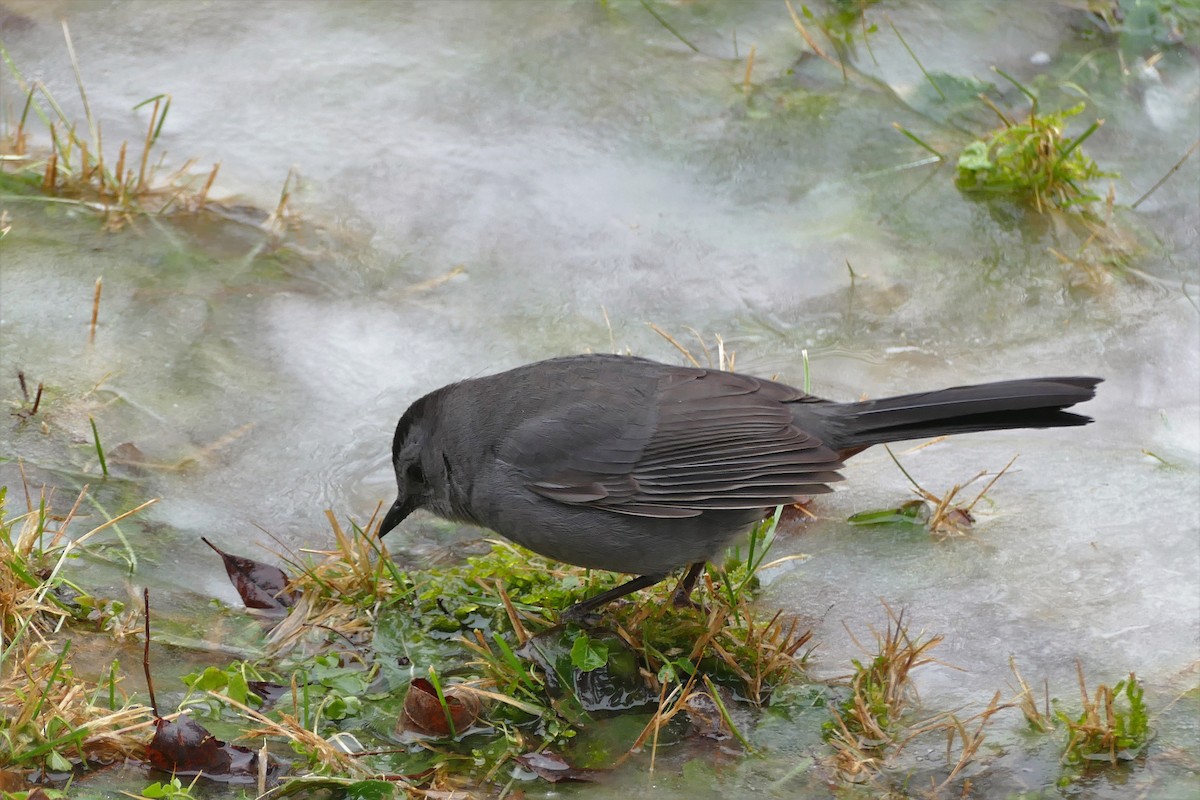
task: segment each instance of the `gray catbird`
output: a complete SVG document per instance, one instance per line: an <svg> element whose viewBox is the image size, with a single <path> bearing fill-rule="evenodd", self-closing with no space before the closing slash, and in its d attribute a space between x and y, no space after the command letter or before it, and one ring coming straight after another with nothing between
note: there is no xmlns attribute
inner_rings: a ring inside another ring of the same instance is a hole
<svg viewBox="0 0 1200 800"><path fill-rule="evenodd" d="M498 374L447 385L415 401L400 418L393 440L393 460L399 492L378 529L382 537L419 507L445 518L486 527L542 555L575 565L637 575L635 579L569 608L562 617L576 620L603 604L660 581L676 568L691 565L674 597L683 604L705 563L774 507L829 490L846 458L872 445L901 440L998 429L1077 426L1092 419L1062 410L1093 397L1100 378L1077 377L1012 380L860 402L834 403L777 382L720 370L672 366L640 358L611 355L577 355L538 362Z"/></svg>

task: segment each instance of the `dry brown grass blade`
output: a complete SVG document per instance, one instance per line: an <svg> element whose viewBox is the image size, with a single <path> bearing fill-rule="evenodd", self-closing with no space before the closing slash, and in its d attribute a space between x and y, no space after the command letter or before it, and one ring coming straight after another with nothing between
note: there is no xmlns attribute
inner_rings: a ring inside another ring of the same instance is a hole
<svg viewBox="0 0 1200 800"><path fill-rule="evenodd" d="M278 711L279 721L272 719L238 701L216 692L208 691L208 695L236 710L259 727L246 732L241 738L247 740L268 736L279 737L302 747L315 757L321 765L338 773L361 778L371 777L375 772L364 767L353 754L347 752L328 739L304 727L296 716ZM406 788L411 788L405 783L400 783Z"/></svg>
<svg viewBox="0 0 1200 800"><path fill-rule="evenodd" d="M742 87L744 93L749 93L752 84L751 81L754 65L756 53L756 45L752 45L747 57L745 70Z"/></svg>
<svg viewBox="0 0 1200 800"><path fill-rule="evenodd" d="M660 327L653 323L648 323L649 327L671 344L689 360L693 366L700 367L701 365L687 348L676 339Z"/></svg>
<svg viewBox="0 0 1200 800"><path fill-rule="evenodd" d="M115 199L118 204L123 204L127 197L127 184L128 178L125 172L125 166L128 142L122 142L119 149L117 166L114 172L114 178L117 185L118 193Z"/></svg>
<svg viewBox="0 0 1200 800"><path fill-rule="evenodd" d="M495 583L495 587L503 604L510 623L517 638L518 646L523 646L530 638L515 607L501 581L497 580Z"/></svg>
<svg viewBox="0 0 1200 800"><path fill-rule="evenodd" d="M404 295L409 296L426 293L450 281L458 276L466 273L466 267L460 264L455 266L441 275L419 282L408 287L404 291Z"/></svg>
<svg viewBox="0 0 1200 800"><path fill-rule="evenodd" d="M760 642L754 649L756 659L753 679L748 685L749 696L756 702L761 702L765 689L779 680L782 675L800 670L803 661L795 656L812 639L812 631L808 630L801 634L797 633L799 620L795 618L790 619L785 631L781 613L777 612L756 640L752 628L748 635L748 640Z"/></svg>
<svg viewBox="0 0 1200 800"><path fill-rule="evenodd" d="M790 0L784 0L795 27L805 41L813 51L817 55L824 60L842 70L843 66L840 62L833 59L820 47L809 33L801 21Z"/></svg>
<svg viewBox="0 0 1200 800"><path fill-rule="evenodd" d="M455 688L462 692L474 694L482 700L508 705L521 711L533 717L539 717L545 713L545 709L522 701L505 694L484 689L479 683L464 682L454 684Z"/></svg>
<svg viewBox="0 0 1200 800"><path fill-rule="evenodd" d="M196 206L197 210L202 210L207 202L208 196L219 172L222 163L216 162L208 175L196 199Z"/></svg>
<svg viewBox="0 0 1200 800"><path fill-rule="evenodd" d="M216 440L202 448L193 455L184 458L172 465L170 469L180 470L211 457L254 429L255 423L246 423L220 437Z"/></svg>
<svg viewBox="0 0 1200 800"><path fill-rule="evenodd" d="M726 349L724 341L720 335L714 335L716 358L714 362L712 350L705 340L703 335L693 327L684 328L696 339L708 367L732 372L735 368L735 353ZM694 366L700 368L705 367L688 347L654 323L647 323L649 327L673 346Z"/></svg>
<svg viewBox="0 0 1200 800"><path fill-rule="evenodd" d="M96 280L93 299L91 320L89 332L89 344L94 344L96 333L102 288L102 277L98 277Z"/></svg>
<svg viewBox="0 0 1200 800"><path fill-rule="evenodd" d="M142 755L145 739L141 729L154 722L150 707L126 702L118 709L100 707L92 703L101 693L102 685L77 678L61 650L52 642L36 641L9 655L0 668L0 708L4 708L6 733L23 743L22 749L34 749L38 743L59 742L57 749L60 754L82 761L115 761ZM16 748L0 756L0 765L23 754Z"/></svg>
<svg viewBox="0 0 1200 800"><path fill-rule="evenodd" d="M668 693L666 683L660 688L660 699L655 713L625 754L619 757L613 765L614 769L620 766L634 754L641 751L648 739L652 739L652 751L649 771L653 774L657 749L658 732L681 711L686 710L686 701L695 688L696 676L692 675L685 684L678 684Z"/></svg>
<svg viewBox="0 0 1200 800"><path fill-rule="evenodd" d="M990 490L995 483L1008 471L1019 456L1019 454L1013 456L1007 464L997 473L992 478L966 508L968 514L975 506Z"/></svg>
<svg viewBox="0 0 1200 800"><path fill-rule="evenodd" d="M19 157L27 154L27 144L28 136L26 130L26 125L29 113L32 108L35 86L30 85L26 91L26 100L15 131L9 138L8 154Z"/></svg>
<svg viewBox="0 0 1200 800"><path fill-rule="evenodd" d="M67 548L73 547L80 547L89 539L95 535L118 523L152 505L159 502L159 498L153 498L101 524L90 530L82 536L72 542L68 543Z"/></svg>
<svg viewBox="0 0 1200 800"><path fill-rule="evenodd" d="M877 781L882 774L884 764L882 758L871 748L864 745L860 736L850 730L844 717L838 713L833 713L832 718L834 729L827 739L834 750L832 764L840 777L850 783L859 784Z"/></svg>
<svg viewBox="0 0 1200 800"><path fill-rule="evenodd" d="M10 534L0 539L0 639L4 654L14 657L21 652L21 637L26 634L33 635L43 642L70 616L69 612L56 603L47 600L71 554L93 536L155 502L151 500L93 529L76 540L65 542L65 533L87 491L86 485L81 491L67 515L58 519L58 527L51 530L45 523L56 518L51 509L51 497L42 488L38 504L34 506L27 481L23 479L27 509L25 513L7 519L4 523ZM45 518L40 515L43 507L47 510Z"/></svg>
<svg viewBox="0 0 1200 800"><path fill-rule="evenodd" d="M137 182L134 188L135 193L140 194L147 188L146 173L149 158L154 138L155 125L158 119L161 102L161 98L155 98L143 145L143 150L139 162L139 168Z"/></svg>
<svg viewBox="0 0 1200 800"><path fill-rule="evenodd" d="M955 712L941 712L914 724L905 724L900 717L918 700L909 683L909 674L919 666L932 663L948 666L929 655L929 651L941 641L941 637L909 636L902 613L898 614L885 604L889 620L885 633L874 632L878 652L868 665L860 666L851 682L853 696L833 713L834 728L828 740L835 750L831 761L845 779L856 783L871 782L886 791L885 774L893 768L899 755L914 742L932 734L946 734L947 775L938 782L931 778L928 797L945 797L953 782L961 780L964 772L979 756L987 728L1000 711L1021 705L1024 694L1013 701L1001 702L1001 692L995 692L987 706L969 717L960 720ZM882 700L889 710L877 717L874 711ZM962 784L962 796L970 796L970 780ZM873 697L866 691L871 685L876 689ZM1018 675L1018 679L1028 694L1028 688ZM865 676L875 676L870 682L861 679ZM956 739L959 745L957 756L954 750Z"/></svg>
<svg viewBox="0 0 1200 800"><path fill-rule="evenodd" d="M1116 725L1118 716L1114 707L1116 697L1114 691L1105 684L1099 684L1093 697L1089 697L1081 661L1077 659L1076 664L1083 714L1080 720L1065 719L1070 737L1062 758L1065 764L1082 751L1093 753L1105 752L1109 763L1114 765L1118 762ZM1136 676L1131 673L1129 677L1131 684L1136 682Z"/></svg>
<svg viewBox="0 0 1200 800"><path fill-rule="evenodd" d="M988 474L986 470L980 471L963 484L956 484L940 496L922 487L902 464L890 447L885 445L885 450L908 481L912 484L914 492L932 508L926 526L930 533L939 539L967 536L966 530L974 521L971 512L979 501L983 499L999 479L1005 475L1019 456L1015 454L1006 465L997 473L991 479L971 502L965 506L955 505L955 500L963 489ZM932 443L927 442L914 450Z"/></svg>
<svg viewBox="0 0 1200 800"><path fill-rule="evenodd" d="M27 98L16 134L8 137L10 151L21 154L19 169L40 171L43 192L67 202L99 212L107 229L115 230L134 223L136 215L145 213L164 214L181 195L191 195L190 201L182 204L187 211L204 208L216 171L211 173L201 195L193 194L194 179L187 173L194 162L190 161L162 181L155 179L166 158L162 153L154 164L153 150L170 105L170 95L161 95L136 106L154 104L139 153L131 152L127 143L122 143L115 171L106 167L101 122L93 116L79 61L68 25L64 19L62 31L89 135L80 136L61 105L45 84L38 82L27 83L17 74L16 79ZM30 111L34 111L45 123L50 132L51 145L42 165L26 154L27 120ZM136 170L125 168L135 162L139 163Z"/></svg>
<svg viewBox="0 0 1200 800"><path fill-rule="evenodd" d="M300 177L297 167L292 167L285 178L277 205L265 221L259 226L263 229L276 235L282 235L288 227L288 222L291 216L290 209L290 202L294 185L299 183Z"/></svg>
<svg viewBox="0 0 1200 800"><path fill-rule="evenodd" d="M692 326L685 326L685 330L689 332L696 340L704 356L705 362L711 366L713 362L711 352L708 346L700 332Z"/></svg>
<svg viewBox="0 0 1200 800"><path fill-rule="evenodd" d="M874 739L889 741L893 739L887 728L900 718L908 707L917 700L916 690L911 681L911 673L919 667L934 663L949 666L927 654L944 640L940 635L925 637L924 633L911 638L904 620L904 612L896 612L884 601L889 621L883 633L871 628L877 644L873 653L864 647L847 628L850 637L870 659L869 665L865 665L849 677L852 707L849 711L851 723ZM880 702L884 705L887 724L883 723L874 710Z"/></svg>
<svg viewBox="0 0 1200 800"><path fill-rule="evenodd" d="M756 683L754 678L744 669L737 662L731 654L722 647L720 643L716 641L712 641L710 645L712 649L733 672L749 687L755 687Z"/></svg>
<svg viewBox="0 0 1200 800"><path fill-rule="evenodd" d="M951 765L950 771L940 784L933 787L933 795L938 796L948 789L950 784L971 764L986 739L985 730L996 714L1014 706L1012 702L1000 703L1001 693L997 691L983 710L961 721L952 713L939 715L916 729L897 751L919 736L935 732L943 731L947 734L946 753L946 762ZM953 757L953 746L956 735L961 743L958 758ZM968 726L977 723L973 730L968 730Z"/></svg>
<svg viewBox="0 0 1200 800"><path fill-rule="evenodd" d="M1019 671L1014 656L1009 657L1010 668L1020 687L1020 691L1016 699L1016 704L1032 727L1037 730L1044 733L1053 729L1053 722L1048 712L1044 713L1039 709L1033 692ZM1048 695L1046 699L1047 705L1049 701Z"/></svg>
<svg viewBox="0 0 1200 800"><path fill-rule="evenodd" d="M699 658L709 644L724 627L728 617L728 610L719 607L710 612L705 633L697 639L688 657L693 663Z"/></svg>
<svg viewBox="0 0 1200 800"><path fill-rule="evenodd" d="M320 631L337 635L356 647L370 637L380 603L398 591L389 568L391 557L383 543L370 535L378 513L378 507L367 526L349 531L341 525L331 510L326 511L335 545L329 550L301 549L300 553L323 557L315 563L303 563L295 556L284 556L294 571L288 588L301 591L301 598L269 634L267 639L269 652L276 657L290 651ZM361 604L363 596L375 597L377 601L373 607L364 609Z"/></svg>
<svg viewBox="0 0 1200 800"><path fill-rule="evenodd" d="M47 158L42 181L41 190L44 194L48 194L52 195L56 193L57 185L57 151L52 150ZM53 136L53 126L51 126L51 132Z"/></svg>

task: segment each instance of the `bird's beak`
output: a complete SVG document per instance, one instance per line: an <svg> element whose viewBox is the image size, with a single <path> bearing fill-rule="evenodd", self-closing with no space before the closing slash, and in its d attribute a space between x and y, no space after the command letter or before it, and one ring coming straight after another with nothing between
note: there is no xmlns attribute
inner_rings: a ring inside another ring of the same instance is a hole
<svg viewBox="0 0 1200 800"><path fill-rule="evenodd" d="M401 523L415 508L415 504L407 502L404 497L400 497L395 502L388 510L379 526L378 533L380 539Z"/></svg>

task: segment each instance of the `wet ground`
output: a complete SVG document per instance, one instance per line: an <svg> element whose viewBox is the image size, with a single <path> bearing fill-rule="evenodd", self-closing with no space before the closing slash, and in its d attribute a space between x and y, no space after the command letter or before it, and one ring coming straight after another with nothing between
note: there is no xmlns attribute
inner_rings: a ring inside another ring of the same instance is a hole
<svg viewBox="0 0 1200 800"><path fill-rule="evenodd" d="M909 484L883 451L856 456L837 491L813 504L818 521L789 530L778 552L810 554L771 571L763 603L812 621L818 676L844 673L872 626L884 625L883 600L944 640L938 666L917 676L930 708L979 707L1011 684L1010 656L1029 679L1073 699L1076 658L1098 682L1137 672L1160 707L1196 685L1200 612L1200 195L1200 163L1194 157L1135 210L1128 208L1180 159L1200 132L1200 80L1194 27L1181 45L1129 9L1130 28L1111 36L1072 3L884 3L868 7L869 34L851 24L850 75L811 54L782 3L652 2L677 35L635 2L577 3L3 3L0 36L14 63L83 119L58 17L68 20L93 111L108 143L144 136L145 98L167 91L173 103L160 143L169 163L221 161L218 192L231 203L273 209L292 166L304 180L290 202L304 221L282 243L249 224L142 219L115 235L72 206L4 198L13 229L0 243L0 394L18 404L17 370L46 385L44 426L6 422L0 473L12 499L24 473L70 497L86 482L111 515L153 496L162 501L125 528L140 558L138 580L237 602L200 535L234 548L324 545L327 510L363 521L394 495L388 448L396 418L413 399L443 383L562 353L620 350L677 362L681 355L646 325L653 322L698 350L688 329L722 337L742 370L799 384L807 348L815 394L843 400L1025 375L1087 374L1105 377L1087 429L990 433L956 439L900 456L915 479L937 493L1021 455L981 505L972 538L939 543L917 528L852 528L848 515L909 500ZM1027 106L993 64L1038 90L1047 106L1089 102L1074 132L1105 118L1085 148L1113 176L1114 225L1136 248L1128 271L1064 266L1082 241L1011 206L967 200L953 185L956 152L997 118L973 97L971 79L995 84L1016 114ZM787 776L823 747L812 726L763 725L764 759L658 780L665 797L788 782L820 796L822 781ZM1126 782L1166 797L1196 773L1197 729L1174 719L1166 727L1154 769L1085 784L1094 796L1125 797ZM975 782L1007 793L1053 785L1054 758L1016 754L1017 716ZM103 481L91 442L90 414L109 449L131 444ZM952 158L940 167L891 125L896 122ZM87 341L95 278L104 284L97 337ZM7 71L0 80L7 115L24 100ZM940 100L903 41L949 95ZM572 789L605 798L613 787ZM411 533L414 553L432 547Z"/></svg>

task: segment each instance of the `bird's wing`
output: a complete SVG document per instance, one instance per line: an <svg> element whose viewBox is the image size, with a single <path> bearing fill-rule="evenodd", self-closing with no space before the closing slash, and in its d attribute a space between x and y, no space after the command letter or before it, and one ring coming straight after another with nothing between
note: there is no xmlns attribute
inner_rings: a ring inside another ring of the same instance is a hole
<svg viewBox="0 0 1200 800"><path fill-rule="evenodd" d="M502 456L520 470L532 492L563 503L597 507L620 513L652 517L690 517L714 509L755 509L793 502L799 497L830 491L828 483L839 479L840 457L813 435L797 427L787 404L805 397L800 391L777 383L733 373L678 368L660 376L652 385L635 387L627 397L607 397L604 402L582 399L553 415L527 421L513 432Z"/></svg>

